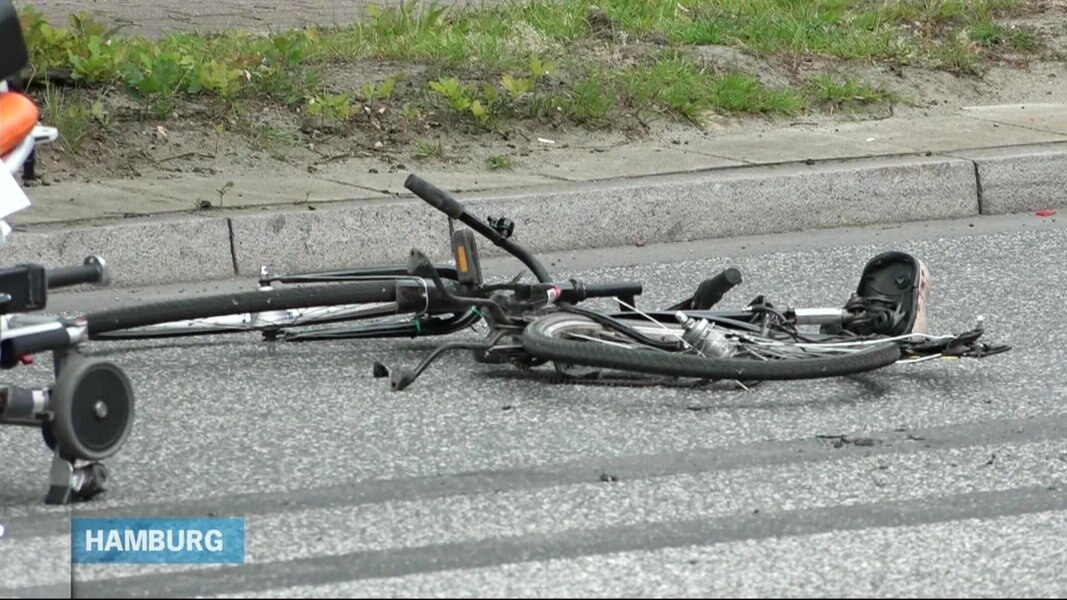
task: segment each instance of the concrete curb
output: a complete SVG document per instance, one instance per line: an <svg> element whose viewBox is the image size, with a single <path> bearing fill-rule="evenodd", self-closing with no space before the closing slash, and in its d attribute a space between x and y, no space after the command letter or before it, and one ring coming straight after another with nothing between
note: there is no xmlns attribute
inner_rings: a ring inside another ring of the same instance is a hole
<svg viewBox="0 0 1067 600"><path fill-rule="evenodd" d="M980 213L992 215L1007 214L1047 208L1067 207L1067 144L1049 144L1016 148L997 148L959 152L954 155L975 163L979 185Z"/></svg>
<svg viewBox="0 0 1067 600"><path fill-rule="evenodd" d="M5 264L35 263L50 266L77 265L89 254L102 255L112 268L115 286L153 285L158 283L223 279L234 275L228 219L215 218L159 219L141 222L37 232L17 232L3 250Z"/></svg>
<svg viewBox="0 0 1067 600"><path fill-rule="evenodd" d="M478 216L506 215L518 224L516 239L536 252L620 246L641 242L658 243L825 228L941 219L1067 207L1067 143L956 152L949 155L880 157L720 169L694 173L541 187L459 196ZM31 261L49 265L77 263L88 253L102 254L113 265L117 286L131 286L180 281L198 281L256 274L264 263L279 273L403 262L412 247L418 247L440 260L448 254L447 228L444 216L414 198L345 202L312 210L237 212L227 216L174 219L19 233L5 251L8 264ZM487 256L501 253L493 246L481 245Z"/></svg>
<svg viewBox="0 0 1067 600"><path fill-rule="evenodd" d="M721 170L681 176L663 176L595 184L579 184L557 189L514 192L492 198L464 196L463 201L478 215L506 215L518 224L517 239L535 252L628 245L638 240L655 243L828 227L977 215L977 190L972 163L955 158L910 157ZM232 219L237 268L240 273L254 273L264 263L282 272L403 261L412 246L444 259L449 245L444 216L419 201L404 200L370 206L356 205L305 212L237 216ZM499 254L496 248L483 243L487 255Z"/></svg>

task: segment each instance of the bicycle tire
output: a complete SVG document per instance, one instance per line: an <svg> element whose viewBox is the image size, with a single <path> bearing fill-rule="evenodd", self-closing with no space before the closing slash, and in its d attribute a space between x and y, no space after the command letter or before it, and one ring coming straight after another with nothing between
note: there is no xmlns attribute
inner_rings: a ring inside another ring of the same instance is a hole
<svg viewBox="0 0 1067 600"><path fill-rule="evenodd" d="M392 302L396 301L395 281L390 280L319 285L184 298L104 310L82 315L87 324L90 339L108 339L107 334L116 333L136 328L182 321L240 314L339 305ZM157 337L175 337L171 334ZM138 336L146 339L153 336ZM121 339L120 335L110 339Z"/></svg>
<svg viewBox="0 0 1067 600"><path fill-rule="evenodd" d="M536 320L525 328L521 339L524 349L532 356L551 361L648 374L718 380L793 380L843 376L874 370L896 362L900 357L900 347L892 342L874 345L870 348L848 354L798 360L771 360L765 361L731 358L715 358L647 349L632 349L559 338L548 333L549 328L567 320L583 320L592 326L600 326L589 319L567 313L556 313Z"/></svg>

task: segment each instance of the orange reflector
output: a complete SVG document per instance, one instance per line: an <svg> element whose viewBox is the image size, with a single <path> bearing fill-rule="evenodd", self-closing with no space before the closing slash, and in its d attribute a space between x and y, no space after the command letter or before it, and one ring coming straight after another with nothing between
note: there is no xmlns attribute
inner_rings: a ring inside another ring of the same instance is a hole
<svg viewBox="0 0 1067 600"><path fill-rule="evenodd" d="M460 245L455 248L455 254L457 263L457 267L460 273L468 273L468 264L464 246Z"/></svg>

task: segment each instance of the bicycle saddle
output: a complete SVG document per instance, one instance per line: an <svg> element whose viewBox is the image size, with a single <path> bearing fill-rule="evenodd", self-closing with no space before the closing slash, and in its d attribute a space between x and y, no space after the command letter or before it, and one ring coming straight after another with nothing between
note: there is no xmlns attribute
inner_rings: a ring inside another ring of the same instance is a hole
<svg viewBox="0 0 1067 600"><path fill-rule="evenodd" d="M869 261L863 271L856 291L846 306L846 310L852 312L865 311L870 317L869 322L864 320L862 328L870 331L855 331L855 333L873 333L895 336L911 333L925 333L927 329L927 306L931 280L925 265L915 257L902 252L890 251L878 255ZM845 329L854 329L846 325Z"/></svg>

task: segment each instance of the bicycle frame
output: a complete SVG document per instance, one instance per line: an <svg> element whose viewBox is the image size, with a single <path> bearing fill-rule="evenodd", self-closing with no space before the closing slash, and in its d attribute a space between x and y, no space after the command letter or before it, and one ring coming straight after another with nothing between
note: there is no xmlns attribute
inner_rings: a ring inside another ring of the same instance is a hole
<svg viewBox="0 0 1067 600"><path fill-rule="evenodd" d="M460 221L528 266L535 275L539 283L487 286L483 284L473 233L463 230L454 231L452 243L460 287L453 296L443 285L437 268L418 250L412 250L407 272L434 281L450 307L467 305L482 312L490 326L489 334L483 342L450 342L437 348L413 369L375 364L374 376L389 377L394 390L401 390L412 384L434 360L448 350L474 350L482 362L511 362L523 365L535 364L538 360L527 354L517 339L527 325L552 309L578 313L638 339L667 330L666 323L677 327L680 320L702 321L711 328L722 326L732 331L767 336L774 327L792 328L791 335L799 347L810 342L796 330L799 325L817 325L839 331L850 323L860 323L867 318L865 302L843 309L794 309L776 310L760 296L744 309L725 311L709 310L727 291L740 282L740 272L730 269L704 282L694 296L664 311L647 313L636 309L635 296L641 293L641 285L629 282L587 286L578 281L555 283L542 263L522 246L509 240L494 228L472 216L465 207L448 194L412 174L404 186L452 219ZM932 336L924 334L884 335L826 343L822 346L837 351L866 344L896 342L904 352L922 356L912 362L943 356L986 356L1008 350L1009 346L993 346L976 343L983 332L981 321L976 329L956 336ZM583 300L596 297L613 298L619 302L622 311L611 315L576 307ZM702 306L694 311L698 295L703 295Z"/></svg>

